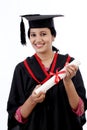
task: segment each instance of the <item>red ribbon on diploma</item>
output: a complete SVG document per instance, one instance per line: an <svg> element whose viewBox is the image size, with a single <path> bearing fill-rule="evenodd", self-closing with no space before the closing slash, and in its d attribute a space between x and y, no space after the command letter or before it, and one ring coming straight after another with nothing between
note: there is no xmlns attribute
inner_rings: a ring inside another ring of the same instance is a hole
<svg viewBox="0 0 87 130"><path fill-rule="evenodd" d="M67 72L64 70L60 71L59 72L57 68L56 73L54 73L50 72L50 75L55 75L55 82L56 84L61 80L61 76L60 78L59 74L63 74Z"/></svg>

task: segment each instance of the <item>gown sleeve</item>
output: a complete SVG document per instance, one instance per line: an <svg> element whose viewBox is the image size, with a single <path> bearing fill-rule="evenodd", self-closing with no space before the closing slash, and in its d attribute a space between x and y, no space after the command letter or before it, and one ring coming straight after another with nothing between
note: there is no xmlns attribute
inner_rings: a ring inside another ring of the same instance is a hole
<svg viewBox="0 0 87 130"><path fill-rule="evenodd" d="M26 85L24 85L27 79L26 80L26 76L24 72L23 67L19 64L18 64L15 69L14 72L12 82L10 91L8 100L7 105L8 119L8 130L9 130L13 127L21 123L17 122L17 121L14 116L17 109L23 104L25 100L25 97L24 90L25 92L24 87Z"/></svg>
<svg viewBox="0 0 87 130"><path fill-rule="evenodd" d="M79 98L79 102L77 107L74 111L74 109L72 109L74 113L75 113L79 116L82 116L84 113L84 104L81 98Z"/></svg>
<svg viewBox="0 0 87 130"><path fill-rule="evenodd" d="M87 103L86 90L84 84L84 83L81 72L79 71L81 70L78 70L76 75L77 76L73 77L73 82L76 88L76 90L79 96L82 100L84 105L84 113L82 114L78 117L82 125L84 125L86 122L86 117L85 112L87 109Z"/></svg>
<svg viewBox="0 0 87 130"><path fill-rule="evenodd" d="M21 105L16 111L15 115L15 119L19 122L23 124L27 122L28 119L24 119L21 114Z"/></svg>
<svg viewBox="0 0 87 130"><path fill-rule="evenodd" d="M84 110L86 110L87 109L87 105L86 92L84 84L80 70L78 70L76 76L72 79L75 79L73 81L76 88L76 90L80 97L83 101L84 103Z"/></svg>

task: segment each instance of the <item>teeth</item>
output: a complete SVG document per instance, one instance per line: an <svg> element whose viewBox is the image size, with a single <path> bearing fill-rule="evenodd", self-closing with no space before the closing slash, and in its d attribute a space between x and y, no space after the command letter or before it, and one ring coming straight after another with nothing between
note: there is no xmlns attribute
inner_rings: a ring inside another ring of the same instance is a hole
<svg viewBox="0 0 87 130"><path fill-rule="evenodd" d="M35 46L41 46L43 45L38 45L38 44Z"/></svg>
<svg viewBox="0 0 87 130"><path fill-rule="evenodd" d="M35 44L35 46L40 47L44 45L45 44Z"/></svg>

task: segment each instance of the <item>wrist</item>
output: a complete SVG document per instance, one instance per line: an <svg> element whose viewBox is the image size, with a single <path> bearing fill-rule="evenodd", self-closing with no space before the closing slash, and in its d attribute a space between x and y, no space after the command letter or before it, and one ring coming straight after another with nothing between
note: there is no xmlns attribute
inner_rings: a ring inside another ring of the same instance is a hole
<svg viewBox="0 0 87 130"><path fill-rule="evenodd" d="M66 76L63 80L64 85L65 84L69 84L68 85L73 81L69 78L66 78Z"/></svg>
<svg viewBox="0 0 87 130"><path fill-rule="evenodd" d="M30 104L34 105L38 104L33 100L32 94L29 98L29 100Z"/></svg>

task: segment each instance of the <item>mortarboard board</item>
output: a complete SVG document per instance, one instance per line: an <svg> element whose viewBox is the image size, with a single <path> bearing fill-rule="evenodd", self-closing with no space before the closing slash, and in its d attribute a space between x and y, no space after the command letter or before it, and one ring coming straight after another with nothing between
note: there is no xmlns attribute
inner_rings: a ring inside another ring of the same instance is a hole
<svg viewBox="0 0 87 130"><path fill-rule="evenodd" d="M62 17L65 15L59 15L61 14L57 15L43 15L37 14L34 14L30 15L22 15L21 18L22 18L21 25L21 31L20 29L21 33L21 42L22 44L26 44L25 35L25 31L24 27L23 18L26 18L28 20L29 24L29 28L41 28L46 27L51 28L49 27L54 27L54 23L53 18L58 17Z"/></svg>

